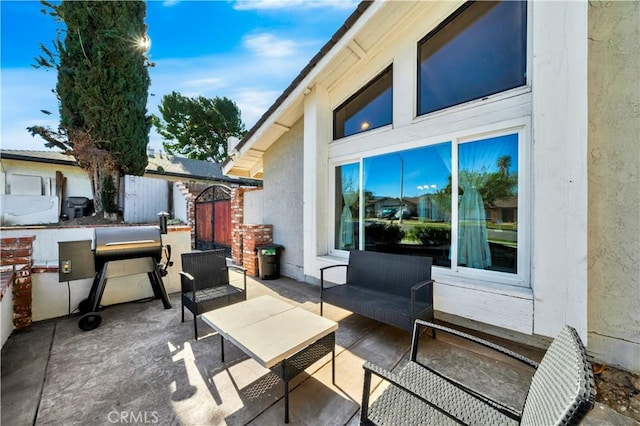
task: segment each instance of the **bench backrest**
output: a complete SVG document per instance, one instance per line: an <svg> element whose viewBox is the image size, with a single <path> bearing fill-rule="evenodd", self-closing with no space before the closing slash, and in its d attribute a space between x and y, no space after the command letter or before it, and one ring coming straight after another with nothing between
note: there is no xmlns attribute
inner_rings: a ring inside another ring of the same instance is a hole
<svg viewBox="0 0 640 426"><path fill-rule="evenodd" d="M416 284L431 279L432 259L429 257L392 254L368 251L354 251L350 251L349 263L347 274L347 283L370 289L404 297L411 297L410 288Z"/></svg>
<svg viewBox="0 0 640 426"><path fill-rule="evenodd" d="M226 257L224 249L217 249L207 251L184 253L181 255L182 265L182 270L188 273L194 277L195 285L197 290L201 289L229 285L229 277L226 265Z"/></svg>
<svg viewBox="0 0 640 426"><path fill-rule="evenodd" d="M565 326L559 335L554 340L547 351L534 374L528 394L524 404L521 425L577 425L594 405L595 395L594 380L592 367L587 358L585 349L575 329L569 326Z"/></svg>

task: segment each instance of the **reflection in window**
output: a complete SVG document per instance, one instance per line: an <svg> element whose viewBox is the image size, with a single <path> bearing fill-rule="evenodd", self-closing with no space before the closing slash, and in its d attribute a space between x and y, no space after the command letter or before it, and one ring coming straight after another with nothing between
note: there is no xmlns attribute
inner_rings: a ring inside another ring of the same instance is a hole
<svg viewBox="0 0 640 426"><path fill-rule="evenodd" d="M337 139L373 129L392 123L392 67L389 67L366 86L345 102L334 111L334 139Z"/></svg>
<svg viewBox="0 0 640 426"><path fill-rule="evenodd" d="M359 201L360 186L359 183L359 163L355 163L336 167L336 185L335 202L337 207L335 214L335 245L338 250L347 250L358 249L359 245L358 233Z"/></svg>
<svg viewBox="0 0 640 426"><path fill-rule="evenodd" d="M418 46L419 63L418 94L418 115L425 114L527 84L526 83L526 1L506 1L500 2L482 1L470 3L464 6L450 19L423 39Z"/></svg>
<svg viewBox="0 0 640 426"><path fill-rule="evenodd" d="M451 142L367 158L363 160L364 182L365 224L364 228L365 250L370 250L397 253L409 253L433 257L434 265L450 266L451 226Z"/></svg>
<svg viewBox="0 0 640 426"><path fill-rule="evenodd" d="M458 145L459 160L458 171L459 194L458 217L458 265L478 269L487 269L513 273L517 272L517 204L518 172L517 164L518 152L518 135L507 135Z"/></svg>

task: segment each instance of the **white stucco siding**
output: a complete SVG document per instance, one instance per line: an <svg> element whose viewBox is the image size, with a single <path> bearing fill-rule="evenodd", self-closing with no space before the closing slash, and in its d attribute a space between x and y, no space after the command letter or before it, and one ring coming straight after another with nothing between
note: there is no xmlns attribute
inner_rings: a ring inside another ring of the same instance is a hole
<svg viewBox="0 0 640 426"><path fill-rule="evenodd" d="M273 225L273 243L284 245L284 249L281 256L281 274L299 280L304 280L303 264L304 260L303 227L303 145L302 141L303 133L303 120L299 119L264 155L264 188L261 195L264 201L263 223ZM251 192L244 195L251 195Z"/></svg>
<svg viewBox="0 0 640 426"><path fill-rule="evenodd" d="M640 111L638 107L640 98L640 2L589 2L589 154L588 158L589 182L588 282L589 286L588 311L589 350L597 361L619 366L630 371L640 372L640 237Z"/></svg>
<svg viewBox="0 0 640 426"><path fill-rule="evenodd" d="M535 297L534 333L554 337L565 323L575 327L586 343L586 313L587 305L587 129L587 2L532 2L533 50L532 61L533 119L533 198L532 202L533 248L532 280Z"/></svg>

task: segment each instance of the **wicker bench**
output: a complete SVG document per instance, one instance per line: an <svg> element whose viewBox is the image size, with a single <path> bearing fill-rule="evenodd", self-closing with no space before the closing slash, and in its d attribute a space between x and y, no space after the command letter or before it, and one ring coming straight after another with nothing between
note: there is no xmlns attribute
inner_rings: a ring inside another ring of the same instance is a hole
<svg viewBox="0 0 640 426"><path fill-rule="evenodd" d="M323 315L323 303L328 303L375 320L410 331L412 330L415 319L433 320L433 283L431 279L432 259L427 257L381 253L368 251L351 251L348 265L333 265L321 268L320 314ZM346 267L346 283L328 287L324 277L325 270L337 267Z"/></svg>
<svg viewBox="0 0 640 426"><path fill-rule="evenodd" d="M399 373L389 372L366 361L363 367L365 372L360 424L367 425L430 424L507 425L577 425L594 406L595 394L593 373L583 345L576 331L566 325L549 347L539 364L516 353L487 341L443 326L416 320L413 337L410 360ZM502 353L530 366L535 370L523 408L519 410L500 403L416 361L419 335L423 326L453 334ZM372 373L391 383L370 406L369 401Z"/></svg>

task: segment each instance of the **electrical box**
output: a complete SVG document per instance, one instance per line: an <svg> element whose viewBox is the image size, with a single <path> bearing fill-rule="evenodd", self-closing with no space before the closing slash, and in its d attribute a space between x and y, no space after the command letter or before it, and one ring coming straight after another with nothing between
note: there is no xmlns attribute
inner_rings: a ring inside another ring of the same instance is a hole
<svg viewBox="0 0 640 426"><path fill-rule="evenodd" d="M90 278L95 278L94 254L91 248L92 240L82 240L76 241L58 242L59 250L59 282L64 282Z"/></svg>

